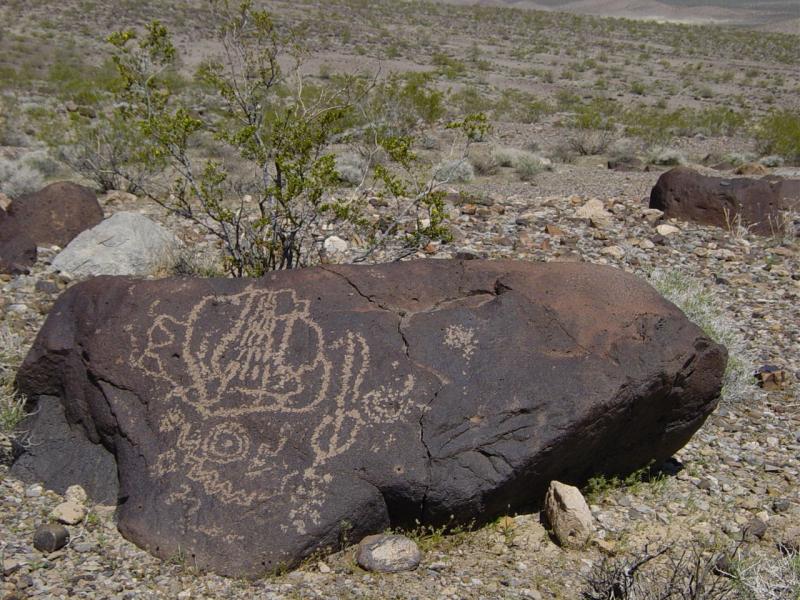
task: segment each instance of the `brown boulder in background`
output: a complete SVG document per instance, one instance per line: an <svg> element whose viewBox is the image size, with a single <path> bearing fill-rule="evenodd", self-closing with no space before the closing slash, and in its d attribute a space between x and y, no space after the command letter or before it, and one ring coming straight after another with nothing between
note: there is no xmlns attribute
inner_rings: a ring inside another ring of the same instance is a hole
<svg viewBox="0 0 800 600"><path fill-rule="evenodd" d="M552 479L577 484L596 474L622 474L669 457L684 445L716 406L727 353L646 283L618 269L586 264L427 260L374 266L334 266L275 273L260 279L172 279L145 281L103 276L75 285L60 297L19 372L18 385L32 400L44 395L60 396L71 430L113 453L119 475L119 528L126 537L162 558L183 550L197 566L227 575L255 577L298 562L319 549L337 546L343 534L353 541L393 526L477 522L539 506ZM84 476L97 484L97 460L91 460Z"/></svg>
<svg viewBox="0 0 800 600"><path fill-rule="evenodd" d="M708 177L685 167L677 167L661 175L651 193L649 206L663 211L666 217L726 228L739 224L758 234L766 235L777 234L785 227L792 227L786 213L800 211L800 180L786 179L772 175L761 179Z"/></svg>
<svg viewBox="0 0 800 600"><path fill-rule="evenodd" d="M0 273L13 274L27 273L30 267L37 261L37 245L4 210L0 208Z"/></svg>
<svg viewBox="0 0 800 600"><path fill-rule="evenodd" d="M18 228L26 234L39 246L52 245L64 247L81 232L95 226L103 220L103 212L93 190L71 182L58 182L49 185L37 192L21 196L12 201L8 211L9 216L14 220Z"/></svg>

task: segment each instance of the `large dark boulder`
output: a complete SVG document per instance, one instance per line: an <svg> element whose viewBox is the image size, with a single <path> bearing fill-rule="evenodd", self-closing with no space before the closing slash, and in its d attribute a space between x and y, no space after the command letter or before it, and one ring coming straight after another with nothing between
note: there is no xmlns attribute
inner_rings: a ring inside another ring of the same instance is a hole
<svg viewBox="0 0 800 600"><path fill-rule="evenodd" d="M764 235L778 234L786 227L793 226L786 214L800 210L800 180L785 179L775 176L770 176L759 179L743 178L722 178L705 176L687 167L677 167L661 175L651 192L649 207L663 210L667 217L722 227L732 227L739 224L756 233Z"/></svg>
<svg viewBox="0 0 800 600"><path fill-rule="evenodd" d="M29 271L29 267L35 263L37 258L37 245L1 207L0 209L0 273L15 274L25 273Z"/></svg>
<svg viewBox="0 0 800 600"><path fill-rule="evenodd" d="M647 284L617 269L584 264L430 260L369 267L329 267L277 273L260 279L171 279L152 281L99 277L74 286L59 299L20 370L17 383L29 397L61 396L69 425L114 454L119 474L119 527L123 535L162 558L183 550L198 566L229 575L254 576L296 563L313 552L398 525L478 521L539 505L551 479L577 484L598 473L623 473L669 457L689 440L716 405L727 353Z"/></svg>
<svg viewBox="0 0 800 600"><path fill-rule="evenodd" d="M49 185L37 192L20 196L12 201L8 211L9 216L13 218L19 228L39 246L52 245L64 247L82 231L92 228L103 220L103 212L93 190L71 182L58 182Z"/></svg>

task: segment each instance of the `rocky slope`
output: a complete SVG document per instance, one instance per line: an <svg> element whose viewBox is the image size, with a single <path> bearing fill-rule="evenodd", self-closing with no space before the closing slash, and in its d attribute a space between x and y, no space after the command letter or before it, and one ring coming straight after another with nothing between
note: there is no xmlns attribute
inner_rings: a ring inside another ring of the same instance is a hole
<svg viewBox="0 0 800 600"><path fill-rule="evenodd" d="M669 544L674 551L694 547L720 551L741 544L734 560L746 576L740 588L780 581L773 572L785 567L777 545L800 545L800 509L797 492L800 481L800 382L800 342L796 325L800 320L800 247L796 239L753 236L745 232L674 222L671 229L641 202L659 173L615 174L573 164L537 178L536 185L522 184L482 195L480 203L453 206L457 241L422 253L418 258L474 255L540 261L584 261L617 266L658 283L669 296L682 299L690 314L724 339L735 359L734 369L720 407L687 446L675 455L671 468L647 482L635 477L624 483L595 481L588 498L598 531L594 543L583 550L563 550L551 541L537 514L510 515L476 531L444 535L436 529L410 532L424 550L423 562L417 571L387 575L368 574L356 565L350 544L358 542L343 535L341 553L307 561L299 570L250 583L197 573L189 557L179 551L169 560L159 562L118 535L109 506L89 506L88 517L70 529L72 539L66 548L48 556L33 549L33 533L63 498L5 475L0 483L0 534L4 575L1 589L8 597L79 598L578 598L589 572L606 558L625 558ZM69 276L53 273L45 253L30 276L3 277L1 300L3 331L19 335L22 347L30 343L55 297L72 283ZM106 200L106 214L133 208L145 211L197 245L210 244L204 237L132 198L116 195ZM750 370L761 365L777 365L789 376L784 388L770 391L757 387ZM586 219L586 206L603 211ZM599 201L590 203L593 188Z"/></svg>

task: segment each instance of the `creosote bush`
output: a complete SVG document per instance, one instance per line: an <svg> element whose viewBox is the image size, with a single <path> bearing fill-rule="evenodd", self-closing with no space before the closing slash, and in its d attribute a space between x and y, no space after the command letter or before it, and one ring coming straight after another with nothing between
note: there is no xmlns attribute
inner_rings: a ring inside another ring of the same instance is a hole
<svg viewBox="0 0 800 600"><path fill-rule="evenodd" d="M456 137L448 168L424 169L412 148L417 131L443 114L441 93L428 87L429 75L374 77L331 75L319 84L310 84L302 70L304 52L296 34L276 24L268 12L254 9L251 1L215 0L212 4L217 19L221 57L203 60L194 83L204 93L205 109L199 112L175 84L174 69L179 57L166 28L158 22L151 23L142 37L130 29L109 36L120 84L114 95L113 115L81 135L91 143L74 144L82 149L74 159L93 165L100 149L112 149L119 142L118 160L99 160L103 186L125 187L156 202L219 239L225 252L224 269L233 276L259 276L271 270L306 266L320 260L324 238L334 233L364 240L363 251L354 260L365 260L376 249L393 241L397 256L408 254L431 241L449 239L441 184L468 176L466 153L472 142L481 139L489 128L484 115L471 115L447 124ZM199 140L209 136L236 156L236 170L228 162L198 157L194 150ZM335 149L345 145L361 158L364 175L358 182L354 171L337 163ZM368 214L368 197L384 197L393 209L389 224ZM360 193L338 194L342 178L356 186ZM410 220L417 222L411 235L398 225ZM130 140L120 130L133 130Z"/></svg>

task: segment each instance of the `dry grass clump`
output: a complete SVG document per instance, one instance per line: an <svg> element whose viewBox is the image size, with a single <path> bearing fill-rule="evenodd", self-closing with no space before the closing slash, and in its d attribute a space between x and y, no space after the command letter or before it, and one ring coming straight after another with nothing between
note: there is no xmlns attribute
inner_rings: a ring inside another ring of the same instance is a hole
<svg viewBox="0 0 800 600"><path fill-rule="evenodd" d="M701 281L676 271L667 272L656 270L651 273L649 281L663 296L676 305L713 340L727 347L729 355L728 362L723 382L722 399L729 401L737 401L745 398L752 387L753 360L746 344L745 339L734 320L726 314L724 308L710 291L706 289Z"/></svg>
<svg viewBox="0 0 800 600"><path fill-rule="evenodd" d="M468 183L475 179L475 172L472 164L465 159L457 159L445 161L436 166L434 173L434 178L437 182L448 183Z"/></svg>
<svg viewBox="0 0 800 600"><path fill-rule="evenodd" d="M512 168L519 178L524 181L528 181L534 178L538 174L551 168L550 162L538 155L528 151L515 148L505 147L495 147L492 152L493 159L499 166Z"/></svg>
<svg viewBox="0 0 800 600"><path fill-rule="evenodd" d="M18 393L14 384L16 369L22 361L27 351L27 346L20 335L10 330L6 324L0 324L0 432L11 432L25 415L25 397Z"/></svg>
<svg viewBox="0 0 800 600"><path fill-rule="evenodd" d="M763 558L759 560L748 561L737 565L735 577L741 592L741 597L756 600L797 600L800 596L800 556L796 553L789 553L778 559Z"/></svg>
<svg viewBox="0 0 800 600"><path fill-rule="evenodd" d="M735 582L717 569L716 565L720 555L712 553L707 553L696 547L681 551L666 547L652 553L646 547L634 555L615 559L606 558L594 568L587 578L587 584L582 596L583 600L720 600L737 598Z"/></svg>
<svg viewBox="0 0 800 600"><path fill-rule="evenodd" d="M0 192L14 198L40 190L44 186L46 178L53 175L58 169L58 164L50 158L46 151L38 150L26 154L17 159L0 159Z"/></svg>

